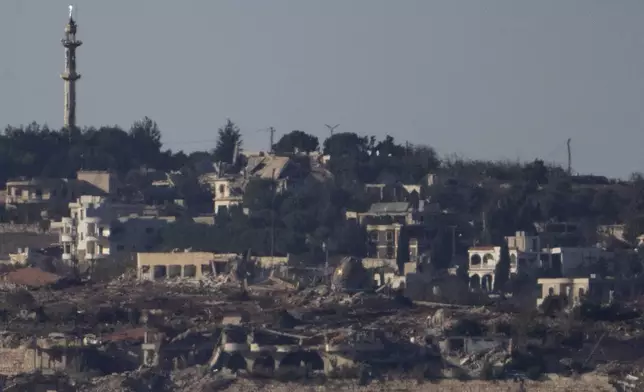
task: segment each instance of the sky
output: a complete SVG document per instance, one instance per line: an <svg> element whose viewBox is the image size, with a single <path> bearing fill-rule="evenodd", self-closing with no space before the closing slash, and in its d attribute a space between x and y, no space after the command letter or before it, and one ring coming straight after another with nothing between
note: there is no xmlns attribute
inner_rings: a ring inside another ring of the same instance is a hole
<svg viewBox="0 0 644 392"><path fill-rule="evenodd" d="M572 165L575 172L624 177L644 169L644 1L638 0L179 0L77 0L78 38L85 42L76 53L82 79L78 82L77 121L80 126L119 125L125 128L147 115L159 124L167 148L189 151L214 147L217 129L229 118L241 127L245 149L255 151L269 147L269 134L258 130L273 126L279 135L298 129L325 139L329 134L324 124L340 124L336 131L383 137L389 133L400 142L431 145L442 155L454 154L473 159L503 159L528 161L538 158L566 165L566 139L572 138ZM63 120L63 80L64 52L60 43L68 11L68 0L0 0L0 124L20 125L34 121L60 128Z"/></svg>

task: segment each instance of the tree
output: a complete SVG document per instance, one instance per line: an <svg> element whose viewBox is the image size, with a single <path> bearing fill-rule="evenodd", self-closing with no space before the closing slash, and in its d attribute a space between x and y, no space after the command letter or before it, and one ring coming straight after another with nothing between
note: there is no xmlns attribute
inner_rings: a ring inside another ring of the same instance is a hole
<svg viewBox="0 0 644 392"><path fill-rule="evenodd" d="M133 147L143 162L141 163L148 163L156 167L159 163L158 161L160 149L162 145L161 140L161 133L156 122L145 116L143 119L134 123L130 129L129 134L132 140Z"/></svg>
<svg viewBox="0 0 644 392"><path fill-rule="evenodd" d="M531 163L526 165L523 169L523 173L526 181L534 183L538 185L542 185L548 183L548 169L542 160L536 159Z"/></svg>
<svg viewBox="0 0 644 392"><path fill-rule="evenodd" d="M507 242L503 242L500 252L500 257L495 269L494 284L494 290L498 291L503 290L508 281L509 281L510 275L511 260L510 259L509 248Z"/></svg>
<svg viewBox="0 0 644 392"><path fill-rule="evenodd" d="M302 152L309 153L317 150L319 146L318 138L299 130L295 130L282 136L278 142L273 147L276 154L291 154L297 151Z"/></svg>
<svg viewBox="0 0 644 392"><path fill-rule="evenodd" d="M218 130L218 136L215 149L214 149L213 154L215 161L233 164L233 161L235 152L239 153L242 146L242 142L241 133L238 127L228 118L226 125Z"/></svg>

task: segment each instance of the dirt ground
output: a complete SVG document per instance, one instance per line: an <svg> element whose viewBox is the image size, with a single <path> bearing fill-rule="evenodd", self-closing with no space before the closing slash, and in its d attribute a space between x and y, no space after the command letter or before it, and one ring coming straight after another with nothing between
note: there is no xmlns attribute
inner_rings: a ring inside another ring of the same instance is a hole
<svg viewBox="0 0 644 392"><path fill-rule="evenodd" d="M391 391L464 392L513 392L520 391L519 384L511 381L501 381L497 382L485 381L469 381L465 382L453 380L445 380L435 383L428 383L419 384L414 381L389 381L382 383L373 383L367 386L359 386L354 382L345 381L337 382L329 382L323 386L307 386L302 384L265 382L252 380L239 380L222 391L231 392L246 391L294 392L349 391L362 392ZM561 378L541 382L525 381L525 392L613 392L617 390L609 384L605 378L591 375L586 375L577 380Z"/></svg>

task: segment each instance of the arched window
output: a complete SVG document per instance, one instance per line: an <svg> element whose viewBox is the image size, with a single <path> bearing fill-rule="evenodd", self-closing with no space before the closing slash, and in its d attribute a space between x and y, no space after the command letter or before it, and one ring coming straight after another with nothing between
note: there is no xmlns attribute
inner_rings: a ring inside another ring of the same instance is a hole
<svg viewBox="0 0 644 392"><path fill-rule="evenodd" d="M478 254L474 254L473 256L472 254L470 261L471 265L480 265L481 263L481 258Z"/></svg>
<svg viewBox="0 0 644 392"><path fill-rule="evenodd" d="M489 254L485 254L483 258L483 264L487 265L489 263L494 263L494 259L493 255L488 253Z"/></svg>

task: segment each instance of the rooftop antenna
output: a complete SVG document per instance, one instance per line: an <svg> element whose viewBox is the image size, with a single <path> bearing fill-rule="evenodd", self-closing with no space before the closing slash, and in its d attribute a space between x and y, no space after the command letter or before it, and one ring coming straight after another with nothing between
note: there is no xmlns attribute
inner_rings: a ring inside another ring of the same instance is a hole
<svg viewBox="0 0 644 392"><path fill-rule="evenodd" d="M330 136L333 136L334 132L334 131L340 124L333 125L333 126L326 124L324 125L329 129L330 133Z"/></svg>

